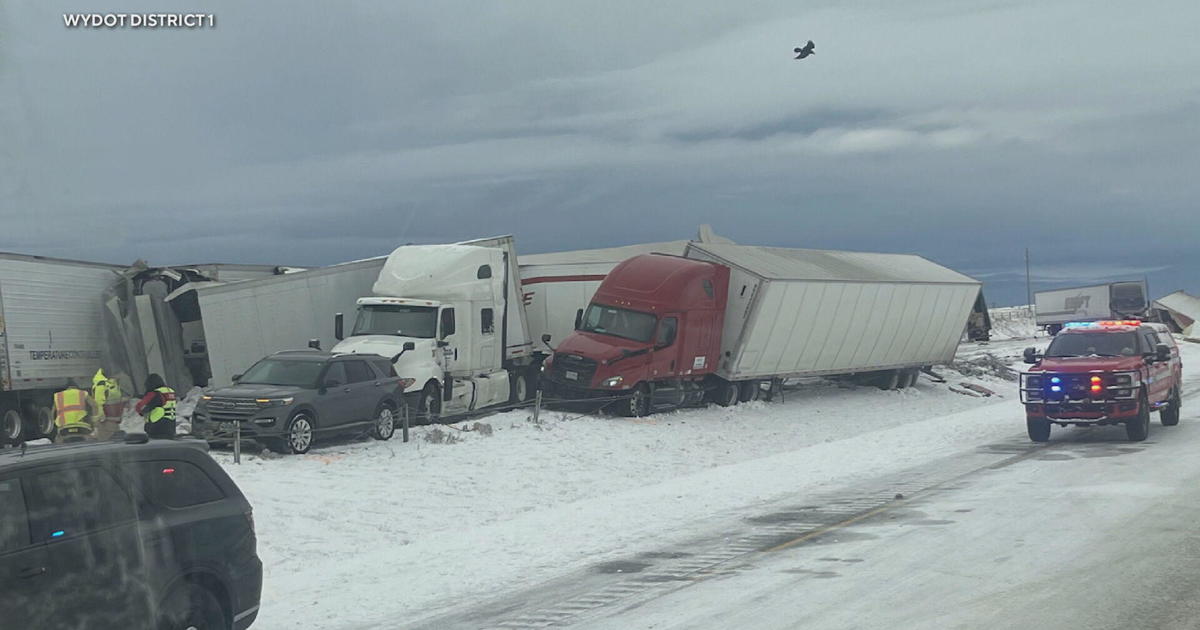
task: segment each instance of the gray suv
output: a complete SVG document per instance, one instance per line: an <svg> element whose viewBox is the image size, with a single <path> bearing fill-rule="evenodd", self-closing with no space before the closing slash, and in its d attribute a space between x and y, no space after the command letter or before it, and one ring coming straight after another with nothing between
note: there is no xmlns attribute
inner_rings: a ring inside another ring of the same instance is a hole
<svg viewBox="0 0 1200 630"><path fill-rule="evenodd" d="M193 433L215 441L231 438L235 423L240 422L242 436L279 453L306 453L317 438L346 433L368 433L377 440L387 440L393 435L396 423L408 413L402 391L412 381L397 377L389 360L382 356L366 354L335 355L316 350L298 350L275 353L261 360L243 374L236 376L234 385L214 390L203 396L193 415Z"/></svg>

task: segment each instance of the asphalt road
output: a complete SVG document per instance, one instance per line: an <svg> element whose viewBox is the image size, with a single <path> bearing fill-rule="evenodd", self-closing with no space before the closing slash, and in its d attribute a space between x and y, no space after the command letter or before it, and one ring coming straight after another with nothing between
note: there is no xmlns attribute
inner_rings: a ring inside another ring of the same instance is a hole
<svg viewBox="0 0 1200 630"><path fill-rule="evenodd" d="M1178 427L1153 426L1150 439L1139 444L1126 441L1123 428L1056 429L1055 442L900 501L894 501L856 520L784 542L711 576L703 576L664 595L567 626L594 628L807 628L992 628L1053 629L1200 628L1200 418L1198 397L1185 400L1184 419Z"/></svg>

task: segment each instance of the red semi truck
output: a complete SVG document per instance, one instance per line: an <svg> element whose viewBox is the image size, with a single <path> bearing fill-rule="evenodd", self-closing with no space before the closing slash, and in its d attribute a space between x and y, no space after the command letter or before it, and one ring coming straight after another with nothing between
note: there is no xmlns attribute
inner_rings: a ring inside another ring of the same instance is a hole
<svg viewBox="0 0 1200 630"><path fill-rule="evenodd" d="M868 373L882 386L893 388L914 384L919 367L951 361L980 288L979 282L917 256L773 248L711 243L691 243L683 256L640 254L617 265L601 283L588 307L577 315L576 331L563 340L543 366L540 385L551 399L614 398L627 415L641 416L656 410L713 402L726 406L754 399L766 384L792 377Z"/></svg>

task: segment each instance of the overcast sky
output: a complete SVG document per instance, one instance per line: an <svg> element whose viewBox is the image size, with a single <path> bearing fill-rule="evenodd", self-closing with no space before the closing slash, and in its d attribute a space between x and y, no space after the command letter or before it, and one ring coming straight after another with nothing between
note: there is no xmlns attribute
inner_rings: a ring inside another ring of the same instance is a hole
<svg viewBox="0 0 1200 630"><path fill-rule="evenodd" d="M910 1L906 2L518 1L432 2L160 1L154 7L216 14L216 27L193 30L67 29L63 12L144 10L145 3L2 0L0 9L0 250L126 263L247 262L314 266L382 254L403 243L447 242L511 232L524 253L690 238L702 222L740 243L918 253L979 278L993 303L1024 303L1024 247L1032 251L1036 288L1148 275L1156 296L1179 288L1200 291L1200 2ZM792 61L791 48L812 38L817 55Z"/></svg>

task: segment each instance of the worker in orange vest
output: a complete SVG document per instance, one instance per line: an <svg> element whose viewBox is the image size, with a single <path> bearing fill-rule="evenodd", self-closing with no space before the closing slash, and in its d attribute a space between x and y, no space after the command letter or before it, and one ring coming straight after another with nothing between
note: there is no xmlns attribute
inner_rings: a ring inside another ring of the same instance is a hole
<svg viewBox="0 0 1200 630"><path fill-rule="evenodd" d="M100 414L92 397L85 391L79 388L74 379L69 379L65 389L54 394L55 420L60 441L65 442L73 442L82 441L91 436L93 432L94 421Z"/></svg>

